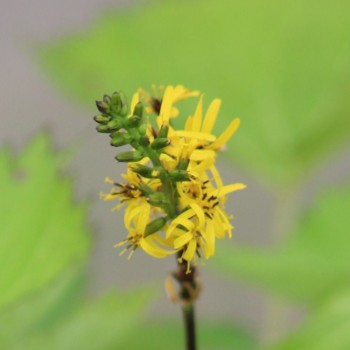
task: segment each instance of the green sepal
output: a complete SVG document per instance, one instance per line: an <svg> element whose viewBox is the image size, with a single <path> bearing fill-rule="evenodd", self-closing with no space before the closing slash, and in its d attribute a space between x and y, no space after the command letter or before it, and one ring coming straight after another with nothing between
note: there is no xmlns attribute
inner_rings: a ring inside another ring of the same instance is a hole
<svg viewBox="0 0 350 350"><path fill-rule="evenodd" d="M161 149L168 146L170 143L170 139L166 138L157 138L152 142L151 147L151 148L156 150Z"/></svg>
<svg viewBox="0 0 350 350"><path fill-rule="evenodd" d="M175 182L188 181L189 181L189 176L187 171L185 170L173 170L175 171L169 172L168 176L170 179L171 180Z"/></svg>
<svg viewBox="0 0 350 350"><path fill-rule="evenodd" d="M112 139L110 144L115 147L117 147L125 145L130 143L131 139L130 135L126 133L120 132L115 132L111 135L112 137Z"/></svg>
<svg viewBox="0 0 350 350"><path fill-rule="evenodd" d="M166 223L167 221L168 220L164 217L160 217L160 218L155 219L149 223L146 227L144 235L144 237L146 237L162 229Z"/></svg>
<svg viewBox="0 0 350 350"><path fill-rule="evenodd" d="M92 119L96 120L94 121L100 124L107 124L110 120L111 118L109 116L103 115L97 115Z"/></svg>
<svg viewBox="0 0 350 350"><path fill-rule="evenodd" d="M143 152L137 151L128 151L126 152L122 152L116 155L115 158L117 161L122 162L134 162L142 160L145 156Z"/></svg>
<svg viewBox="0 0 350 350"><path fill-rule="evenodd" d="M139 134L143 136L144 135L146 134L147 130L147 125L145 124L141 124L138 128L138 130Z"/></svg>

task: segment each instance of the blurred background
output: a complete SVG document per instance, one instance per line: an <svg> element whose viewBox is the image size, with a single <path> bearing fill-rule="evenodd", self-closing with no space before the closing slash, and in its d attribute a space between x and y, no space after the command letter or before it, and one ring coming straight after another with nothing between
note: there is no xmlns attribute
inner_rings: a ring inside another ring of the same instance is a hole
<svg viewBox="0 0 350 350"><path fill-rule="evenodd" d="M0 219L0 346L5 349L56 349L181 348L183 341L180 309L166 298L162 282L175 266L172 260L155 260L138 251L130 262L112 246L127 234L122 226L123 212L110 212L111 203L99 201L99 193L110 189L103 181L106 175L117 180L126 167L114 161L115 152L106 137L96 132L92 118L96 111L94 100L121 88L129 95L140 86L148 90L152 84L180 84L204 92L206 107L215 96L224 100L216 131L220 132L236 116L241 117L241 127L217 162L225 183L245 182L248 189L233 194L227 204L228 211L235 214L233 239L220 242L215 257L200 268L203 290L197 308L200 349L298 349L333 350L350 348L349 223L350 192L349 181L350 159L350 41L349 2L285 1L172 0L162 1L112 0L10 1L2 0L0 16L1 54L0 58L2 123L0 131L0 178L1 182ZM184 119L195 105L183 104Z"/></svg>

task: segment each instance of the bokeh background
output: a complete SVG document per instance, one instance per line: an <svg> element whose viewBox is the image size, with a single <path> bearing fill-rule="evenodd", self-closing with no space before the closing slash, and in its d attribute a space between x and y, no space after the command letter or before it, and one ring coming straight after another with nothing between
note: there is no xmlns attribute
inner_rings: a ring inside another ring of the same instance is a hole
<svg viewBox="0 0 350 350"><path fill-rule="evenodd" d="M203 292L198 303L199 336L201 349L350 349L349 235L350 105L350 25L348 18L350 7L348 1L233 1L223 0L151 1L63 0L59 2L38 0L12 2L3 0L0 15L1 65L0 99L2 111L0 137L1 221L0 278L0 346L5 349L56 349L181 348L183 340L179 308L168 301L162 286L164 279L175 267L172 260L157 261L138 252L131 261L119 256L113 245L125 235L121 213L110 213L110 204L99 201L99 192L108 190L103 177L118 178L125 166L114 161L115 152L102 135L96 133L92 117L96 112L93 101L120 88L130 94L140 86L147 88L152 84L181 84L204 92L206 104L214 97L222 98L223 104L217 129L221 132L233 117L241 116L241 127L220 158L218 166L226 183L241 181L247 184L247 189L231 196L227 208L236 215L234 238L220 245L214 258L201 268ZM188 113L193 106L184 104L182 109Z"/></svg>

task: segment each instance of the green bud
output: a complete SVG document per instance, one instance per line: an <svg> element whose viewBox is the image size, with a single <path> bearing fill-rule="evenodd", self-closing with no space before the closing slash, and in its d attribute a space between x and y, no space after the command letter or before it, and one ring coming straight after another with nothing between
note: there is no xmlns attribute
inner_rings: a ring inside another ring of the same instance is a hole
<svg viewBox="0 0 350 350"><path fill-rule="evenodd" d="M155 150L161 149L169 145L170 143L170 139L166 138L156 138L151 145L152 149L156 149Z"/></svg>
<svg viewBox="0 0 350 350"><path fill-rule="evenodd" d="M164 126L164 124L160 129L158 133L157 139L158 138L166 138L168 134L169 127L168 126Z"/></svg>
<svg viewBox="0 0 350 350"><path fill-rule="evenodd" d="M128 113L128 105L126 97L123 92L120 92L119 94L121 99L120 112L119 111L120 115L121 115L125 117Z"/></svg>
<svg viewBox="0 0 350 350"><path fill-rule="evenodd" d="M103 133L109 133L113 131L106 125L101 124L97 126L96 129L98 132Z"/></svg>
<svg viewBox="0 0 350 350"><path fill-rule="evenodd" d="M104 101L96 101L96 105L98 110L102 113L103 113L107 114L110 110L109 104Z"/></svg>
<svg viewBox="0 0 350 350"><path fill-rule="evenodd" d="M96 115L98 116L94 116L95 123L96 122L100 124L106 124L110 121L110 117L109 116L101 115Z"/></svg>
<svg viewBox="0 0 350 350"><path fill-rule="evenodd" d="M155 171L153 168L143 165L138 165L134 167L133 168L132 170L136 173L146 178L154 178L155 176L153 175Z"/></svg>
<svg viewBox="0 0 350 350"><path fill-rule="evenodd" d="M122 103L122 101L120 93L117 91L113 93L111 99L111 104L112 104L114 108L120 108Z"/></svg>
<svg viewBox="0 0 350 350"><path fill-rule="evenodd" d="M112 120L108 122L107 126L112 130L118 130L122 128L122 124L120 120L117 118L113 118Z"/></svg>
<svg viewBox="0 0 350 350"><path fill-rule="evenodd" d="M105 95L103 96L103 100L106 104L110 105L111 101L111 97L109 95Z"/></svg>
<svg viewBox="0 0 350 350"><path fill-rule="evenodd" d="M141 121L141 117L137 115L132 115L134 116L130 116L127 120L127 126L133 128L137 127L140 123Z"/></svg>
<svg viewBox="0 0 350 350"><path fill-rule="evenodd" d="M189 180L189 176L186 170L175 170L171 172L169 172L168 176L172 181L176 182L187 181Z"/></svg>
<svg viewBox="0 0 350 350"><path fill-rule="evenodd" d="M148 199L147 199L150 204L157 207L164 207L167 203L167 201L163 193L161 192L154 192L150 194L149 193Z"/></svg>
<svg viewBox="0 0 350 350"><path fill-rule="evenodd" d="M141 119L143 115L143 113L144 108L142 102L138 102L135 106L133 113L133 115L139 116Z"/></svg>
<svg viewBox="0 0 350 350"><path fill-rule="evenodd" d="M148 146L150 143L149 138L145 135L146 136L142 136L139 141L139 144L144 147Z"/></svg>
<svg viewBox="0 0 350 350"><path fill-rule="evenodd" d="M138 128L139 134L141 135L145 135L147 130L147 125L145 124L141 124Z"/></svg>
<svg viewBox="0 0 350 350"><path fill-rule="evenodd" d="M112 137L111 143L110 144L115 147L117 147L125 145L131 142L131 138L127 133L121 132L116 132L111 135Z"/></svg>
<svg viewBox="0 0 350 350"><path fill-rule="evenodd" d="M166 223L167 221L168 220L164 217L160 217L160 218L155 219L149 223L146 227L144 235L144 237L146 237L162 229Z"/></svg>
<svg viewBox="0 0 350 350"><path fill-rule="evenodd" d="M128 151L126 152L122 152L116 155L115 159L120 162L134 162L142 160L144 158L144 154L142 152L136 151Z"/></svg>

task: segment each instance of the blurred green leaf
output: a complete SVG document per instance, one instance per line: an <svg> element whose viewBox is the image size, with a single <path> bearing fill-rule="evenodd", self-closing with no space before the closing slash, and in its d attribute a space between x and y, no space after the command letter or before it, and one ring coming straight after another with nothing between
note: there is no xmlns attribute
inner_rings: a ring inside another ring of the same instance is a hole
<svg viewBox="0 0 350 350"><path fill-rule="evenodd" d="M124 348L120 346L127 336L131 334L135 336L133 331L145 308L152 297L149 290L127 294L122 294L114 291L96 300L86 301L82 303L64 319L52 329L48 331L35 334L30 338L14 347L13 350L39 350L43 349L62 350L72 349L97 350L108 350Z"/></svg>
<svg viewBox="0 0 350 350"><path fill-rule="evenodd" d="M1 185L0 216L0 309L5 306L31 293L38 291L54 279L69 265L80 264L86 259L89 248L90 239L87 228L84 223L86 218L86 203L73 205L71 183L67 180L58 175L64 154L56 154L51 150L47 135L40 135L33 140L19 157L12 157L7 150L0 151L0 181Z"/></svg>
<svg viewBox="0 0 350 350"><path fill-rule="evenodd" d="M330 293L349 282L350 268L349 252L350 240L349 227L350 187L346 187L323 195L309 211L301 223L295 235L291 236L289 242L274 249L261 249L250 247L237 247L221 246L213 261L214 266L228 277L239 278L263 287L283 296L313 304L321 297Z"/></svg>
<svg viewBox="0 0 350 350"><path fill-rule="evenodd" d="M61 318L65 316L80 304L82 293L83 282L82 273L71 267L45 288L34 294L27 295L3 310L0 314L1 325L0 330L0 348L5 349L12 349L21 344L26 343L28 339L37 332L47 330L54 326Z"/></svg>
<svg viewBox="0 0 350 350"><path fill-rule="evenodd" d="M138 335L126 339L122 347L129 350L144 349L159 349L176 350L184 348L185 343L183 326L181 322L164 321L162 322L156 321L153 323L141 324L135 331ZM256 346L255 340L246 332L240 329L234 327L228 324L203 323L199 321L198 328L198 348L205 350L229 350L233 349L238 350L254 350Z"/></svg>
<svg viewBox="0 0 350 350"><path fill-rule="evenodd" d="M348 350L350 347L350 291L346 290L345 292L334 294L331 299L315 312L305 325L278 345L272 348L275 350L331 350Z"/></svg>
<svg viewBox="0 0 350 350"><path fill-rule="evenodd" d="M231 159L239 160L245 167L263 174L267 183L277 185L293 182L305 175L305 171L348 138L350 131L350 48L348 44L350 3L342 0L327 2L297 0L284 2L276 0L258 1L232 1L228 0L178 1L172 0L137 4L119 13L109 13L103 16L84 32L76 33L42 47L40 51L41 61L58 86L62 88L73 98L93 106L93 102L103 94L122 89L130 93L139 86L148 87L153 83L174 84L182 83L191 88L205 91L207 99L219 96L224 101L218 128L222 129L236 114L242 117L242 125L232 144Z"/></svg>

